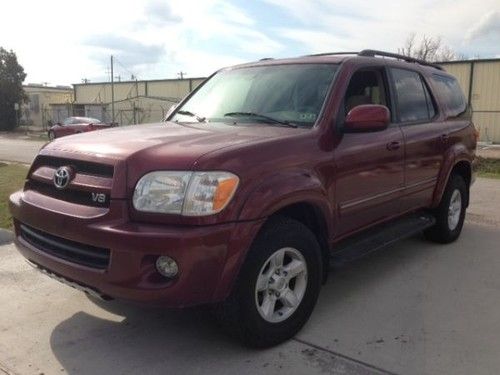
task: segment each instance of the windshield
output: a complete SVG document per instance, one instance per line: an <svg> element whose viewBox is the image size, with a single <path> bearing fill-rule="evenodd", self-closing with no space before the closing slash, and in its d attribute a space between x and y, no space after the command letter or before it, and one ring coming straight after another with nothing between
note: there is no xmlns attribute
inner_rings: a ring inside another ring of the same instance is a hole
<svg viewBox="0 0 500 375"><path fill-rule="evenodd" d="M180 122L229 121L234 123L251 122L262 122L275 125L288 124L305 127L311 127L316 121L338 66L331 64L296 64L294 65L275 65L233 69L219 72L208 81L185 103L175 110L175 114L168 120Z"/></svg>

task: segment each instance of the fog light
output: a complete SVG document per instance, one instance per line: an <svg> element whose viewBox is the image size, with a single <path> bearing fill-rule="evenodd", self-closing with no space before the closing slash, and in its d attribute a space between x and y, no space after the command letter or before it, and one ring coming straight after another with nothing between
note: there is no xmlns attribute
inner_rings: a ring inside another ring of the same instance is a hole
<svg viewBox="0 0 500 375"><path fill-rule="evenodd" d="M156 262L156 268L159 273L164 276L168 278L172 278L176 276L178 272L178 266L176 262L171 258L167 256L159 256Z"/></svg>

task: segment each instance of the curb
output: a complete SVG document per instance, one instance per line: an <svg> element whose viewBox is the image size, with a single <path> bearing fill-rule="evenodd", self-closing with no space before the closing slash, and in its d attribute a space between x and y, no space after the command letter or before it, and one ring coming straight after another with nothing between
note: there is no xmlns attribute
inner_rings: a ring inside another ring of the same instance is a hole
<svg viewBox="0 0 500 375"><path fill-rule="evenodd" d="M10 231L5 229L0 228L0 245L4 245L10 243L14 241L14 236L13 232Z"/></svg>

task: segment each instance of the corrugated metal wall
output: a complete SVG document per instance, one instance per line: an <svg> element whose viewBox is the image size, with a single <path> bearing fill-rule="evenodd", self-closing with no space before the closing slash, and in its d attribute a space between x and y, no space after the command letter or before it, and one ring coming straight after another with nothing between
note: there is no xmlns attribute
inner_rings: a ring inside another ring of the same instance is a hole
<svg viewBox="0 0 500 375"><path fill-rule="evenodd" d="M115 121L123 125L161 121L169 108L174 104L178 102L203 82L205 78L189 78L187 79L115 82L114 87L115 115ZM102 111L102 114L94 116L104 121L111 122L111 82L100 83L78 84L74 85L75 95L75 106L83 105L89 113L95 110Z"/></svg>
<svg viewBox="0 0 500 375"><path fill-rule="evenodd" d="M194 79L171 80L163 80L115 82L114 87L114 101L124 100L140 96L146 96L162 98L169 98L179 100L181 99L202 82L205 78L192 78ZM103 103L111 103L111 82L101 83L79 84L74 85L75 91L75 98L76 104Z"/></svg>
<svg viewBox="0 0 500 375"><path fill-rule="evenodd" d="M457 77L466 97L471 105L473 113L473 119L474 123L480 132L480 140L489 142L500 143L500 59L495 59L491 60L475 60L459 62L441 63L445 70ZM470 82L472 78L472 87L470 87Z"/></svg>

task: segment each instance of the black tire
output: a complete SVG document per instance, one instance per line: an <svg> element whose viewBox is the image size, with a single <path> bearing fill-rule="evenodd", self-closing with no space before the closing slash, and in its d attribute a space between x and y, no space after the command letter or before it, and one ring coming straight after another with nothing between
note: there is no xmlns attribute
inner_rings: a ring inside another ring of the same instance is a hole
<svg viewBox="0 0 500 375"><path fill-rule="evenodd" d="M55 138L55 133L53 131L49 131L48 134L49 141L51 141L55 139L56 137Z"/></svg>
<svg viewBox="0 0 500 375"><path fill-rule="evenodd" d="M463 178L458 174L451 175L439 205L433 212L436 219L436 224L424 232L426 238L434 242L446 244L455 241L460 235L462 230L466 212L469 190ZM460 213L458 218L458 222L456 225L450 224L449 218L450 206L455 190L459 193L461 198L460 203Z"/></svg>
<svg viewBox="0 0 500 375"><path fill-rule="evenodd" d="M315 306L321 286L322 276L322 261L320 247L313 233L305 226L299 222L285 217L273 217L266 223L255 240L248 254L239 276L232 294L226 301L216 307L216 318L231 335L235 336L248 346L264 348L278 344L294 336L303 326L307 321ZM299 251L305 261L307 268L307 280L302 284L306 286L302 299L293 313L283 321L270 323L263 318L257 308L256 285L258 276L263 270L270 256L282 248L292 248Z"/></svg>

